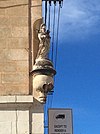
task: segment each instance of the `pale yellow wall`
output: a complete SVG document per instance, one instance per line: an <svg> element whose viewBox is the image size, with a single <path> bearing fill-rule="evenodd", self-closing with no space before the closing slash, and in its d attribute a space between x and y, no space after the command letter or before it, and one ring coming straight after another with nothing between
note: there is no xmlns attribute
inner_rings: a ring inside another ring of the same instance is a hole
<svg viewBox="0 0 100 134"><path fill-rule="evenodd" d="M34 96L32 89L32 77L31 73L29 76L29 73L32 69L36 55L38 47L38 40L36 31L36 27L38 29L41 22L42 14L42 0L0 0L0 110L0 117L2 121L0 124L1 128L0 129L0 134L5 134L6 129L8 133L9 134L20 134L24 133L29 134L29 133L34 134L44 134L44 116L43 105L34 99L33 100ZM12 117L9 120L9 124L8 121L8 117ZM6 96L1 96L1 95L5 95ZM18 98L20 98L20 102L19 100ZM25 109L23 108L25 105ZM13 128L12 130L12 126L13 124ZM36 20L41 20L39 21ZM28 94L33 94L31 95Z"/></svg>
<svg viewBox="0 0 100 134"><path fill-rule="evenodd" d="M32 62L34 58L33 55L34 55L33 50L35 48L35 44L33 44L33 38L34 40L33 33L33 25L36 20L41 18L42 17L41 8L41 0L0 0L0 95L6 95L23 94L21 95L32 93L31 77L31 75L29 79L29 69L31 72L32 66ZM30 84L30 89L29 87Z"/></svg>

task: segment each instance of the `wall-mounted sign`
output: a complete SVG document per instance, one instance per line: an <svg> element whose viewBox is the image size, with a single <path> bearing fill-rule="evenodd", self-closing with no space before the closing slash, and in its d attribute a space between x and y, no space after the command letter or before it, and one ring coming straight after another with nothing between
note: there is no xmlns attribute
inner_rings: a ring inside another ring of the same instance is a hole
<svg viewBox="0 0 100 134"><path fill-rule="evenodd" d="M73 127L72 123L73 125L72 120L72 109L49 109L48 114L49 112L49 120L48 118L49 125L48 123L49 127L49 131L48 129L49 133L50 134L73 134Z"/></svg>

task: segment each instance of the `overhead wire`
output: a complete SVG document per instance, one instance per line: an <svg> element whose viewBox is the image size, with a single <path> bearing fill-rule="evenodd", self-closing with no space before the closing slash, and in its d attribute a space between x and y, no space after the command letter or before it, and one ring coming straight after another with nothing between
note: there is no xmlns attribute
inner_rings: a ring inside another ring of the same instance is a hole
<svg viewBox="0 0 100 134"><path fill-rule="evenodd" d="M56 37L55 39L55 35L56 25L55 27L56 21L56 1L54 1L53 14L53 18L51 21L51 5L51 1L49 1L49 10L47 7L48 5L46 4L48 4L46 0L45 3L45 22L46 26L48 25L48 31L51 32L52 32L51 45L51 59L53 63L54 61L55 68L56 70L57 65L58 51L58 46L59 32L60 15L61 2L59 2L58 13L57 22L57 26ZM48 112L48 108L51 108L53 103L53 95L48 95L47 101L45 105L44 106L45 115L44 120L45 125L49 124L47 123L48 121L47 119L48 115L47 110ZM53 21L52 28L49 26L51 26L51 22L52 21ZM55 82L55 77L54 80ZM48 20L48 24L47 23Z"/></svg>
<svg viewBox="0 0 100 134"><path fill-rule="evenodd" d="M45 24L46 26L47 16L47 0L45 2Z"/></svg>
<svg viewBox="0 0 100 134"><path fill-rule="evenodd" d="M44 104L44 129L46 129L46 126L47 122L46 124L47 120L47 104ZM45 1L45 25L47 25L47 1ZM45 134L45 131L44 132Z"/></svg>
<svg viewBox="0 0 100 134"><path fill-rule="evenodd" d="M53 36L52 34L51 43L51 59L53 63L54 55L54 42L55 38L54 40L55 32L55 12L56 8L55 10L56 3L54 1L53 14L53 25L54 26L50 27L51 25L50 26L51 22L51 14L50 16L51 9L50 11L51 1L49 4L49 8L48 21L48 29L51 33L52 31ZM47 107L50 108L51 108L52 104L53 97L52 93L49 93L48 96ZM51 31L50 29L51 28Z"/></svg>
<svg viewBox="0 0 100 134"><path fill-rule="evenodd" d="M55 57L55 70L57 65L58 52L58 45L59 33L59 29L60 17L60 12L61 4L59 2L58 14L58 18L57 23L58 21L57 27L57 31L56 44Z"/></svg>
<svg viewBox="0 0 100 134"><path fill-rule="evenodd" d="M47 124L47 112L48 108L47 110L47 106L48 105L44 104L44 130L45 130L46 130ZM45 134L45 131L44 131L44 134Z"/></svg>
<svg viewBox="0 0 100 134"><path fill-rule="evenodd" d="M54 61L55 68L55 70L57 65L58 51L58 44L59 34L59 30L60 16L60 12L61 4L59 1L58 13L57 24L57 28L56 35L57 33L56 38L56 42L55 39L55 31L56 27L55 29L56 15L56 2L54 2L53 18L53 23L52 32L52 36L51 49L52 49L51 54L51 59L53 63ZM52 107L53 99L53 95L49 95L48 98L47 107ZM50 30L50 6L49 4L49 8L48 21L48 30ZM54 78L54 83L55 81L55 76ZM51 102L50 100L51 97ZM54 45L55 43L55 47ZM55 56L54 54L55 52Z"/></svg>
<svg viewBox="0 0 100 134"><path fill-rule="evenodd" d="M50 28L51 18L50 20L51 16L51 12L50 14L51 10L51 2L49 2L49 7L48 20L48 29L50 33Z"/></svg>
<svg viewBox="0 0 100 134"><path fill-rule="evenodd" d="M51 29L51 1L49 1L48 6L48 11L49 9L48 14L48 29L47 29L50 35ZM51 44L50 47L49 55L48 55L51 60ZM51 43L51 39L50 40L50 45ZM50 37L51 38L51 34Z"/></svg>
<svg viewBox="0 0 100 134"><path fill-rule="evenodd" d="M51 13L50 15L51 9L51 2L49 2L49 6L46 0L45 2L45 24L47 27L48 32L50 32L50 19ZM45 106L44 104L44 113L45 111L44 118L44 130L45 128L44 134L45 132L48 128L48 112L47 114L48 111L50 100L48 96L47 99ZM48 9L49 11L46 10ZM47 7L48 7L49 8L47 8Z"/></svg>
<svg viewBox="0 0 100 134"><path fill-rule="evenodd" d="M52 63L54 59L54 46L55 34L55 14L56 6L55 8L56 4L55 2L54 4L54 9L53 14L54 14L53 18L53 22L52 33L53 33L52 37L52 41L51 45L52 53L51 57Z"/></svg>
<svg viewBox="0 0 100 134"><path fill-rule="evenodd" d="M52 30L52 36L51 49L51 59L53 63L54 61L54 49L55 35L55 28L56 14L56 1L54 1L53 14L53 24L51 32ZM50 101L49 102L49 106L51 109L52 105L53 97L53 93L54 89L53 90L49 96L48 97Z"/></svg>
<svg viewBox="0 0 100 134"><path fill-rule="evenodd" d="M57 24L58 22L57 26L57 30L56 35L57 33L56 37L55 48L55 57L54 61L55 69L56 70L57 65L58 51L58 43L59 35L59 31L60 17L60 10L62 6L61 7L61 2L59 2L58 13L58 15ZM52 108L53 100L53 95L52 98L51 106ZM55 76L54 78L54 84L56 81Z"/></svg>

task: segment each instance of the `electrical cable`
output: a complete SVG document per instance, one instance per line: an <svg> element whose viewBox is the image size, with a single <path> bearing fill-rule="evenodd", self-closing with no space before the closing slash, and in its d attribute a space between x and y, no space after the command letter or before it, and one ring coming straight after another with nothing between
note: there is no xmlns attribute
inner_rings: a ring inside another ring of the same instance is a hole
<svg viewBox="0 0 100 134"><path fill-rule="evenodd" d="M49 7L48 16L48 29L47 29L50 34L50 32L51 20L51 1L50 0L49 5L48 9ZM49 56L48 54L49 58L51 57L50 54L51 55L49 51ZM50 43L51 45L51 41L50 39Z"/></svg>
<svg viewBox="0 0 100 134"><path fill-rule="evenodd" d="M51 13L51 2L49 2L49 8L48 21L48 29L50 32L50 23L51 19L50 21L51 16L50 11Z"/></svg>
<svg viewBox="0 0 100 134"><path fill-rule="evenodd" d="M51 104L50 102L50 108L52 108L53 96L52 94L51 97L51 102L50 100Z"/></svg>
<svg viewBox="0 0 100 134"><path fill-rule="evenodd" d="M59 29L60 17L60 13L61 3L59 3L58 16L58 20L57 29L57 33L56 44L55 57L55 68L56 70L57 62L58 50L58 43L59 33ZM52 108L53 100L53 95L52 98L51 106ZM54 76L54 84L56 80Z"/></svg>
<svg viewBox="0 0 100 134"><path fill-rule="evenodd" d="M45 1L45 24L46 26L47 16L47 1Z"/></svg>
<svg viewBox="0 0 100 134"><path fill-rule="evenodd" d="M47 104L44 104L44 129L46 129L47 123Z"/></svg>
<svg viewBox="0 0 100 134"><path fill-rule="evenodd" d="M51 59L53 63L54 55L54 43L55 37L54 39L55 33L55 3L54 6L54 10L53 23L53 27L52 31L53 31L52 43L51 47L52 51L52 54Z"/></svg>
<svg viewBox="0 0 100 134"><path fill-rule="evenodd" d="M55 68L55 70L57 65L58 51L58 47L59 31L60 15L61 2L59 2L58 12L57 23L56 40L55 37L55 33L56 27L55 29L56 19L56 1L54 1L53 16L53 20L52 22L51 15L52 17L51 12L51 1L49 1L49 7L47 7L48 5L47 0L45 2L45 25L46 25L48 29L47 29L49 32L52 32L51 47L51 59L53 63L54 61ZM53 95L48 95L46 104L44 106L44 114L45 112L44 117L44 128L45 130L48 129L48 109L52 107L53 101ZM55 82L55 76L54 78L54 84ZM51 25L52 23L52 27ZM55 43L55 47L54 45ZM51 31L50 30L51 28ZM53 90L54 92L54 89Z"/></svg>
<svg viewBox="0 0 100 134"><path fill-rule="evenodd" d="M58 21L57 28L57 33L56 44L55 57L55 68L56 70L57 62L58 50L58 43L59 33L59 29L60 17L60 11L61 5L59 4L58 15L58 19L57 23Z"/></svg>

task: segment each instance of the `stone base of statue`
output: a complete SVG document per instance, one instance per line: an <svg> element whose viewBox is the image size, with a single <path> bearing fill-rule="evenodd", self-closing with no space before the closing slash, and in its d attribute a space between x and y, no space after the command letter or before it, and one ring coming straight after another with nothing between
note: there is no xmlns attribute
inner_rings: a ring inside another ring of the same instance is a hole
<svg viewBox="0 0 100 134"><path fill-rule="evenodd" d="M56 71L54 70L52 62L48 59L36 59L35 65L33 67L32 73L38 73L39 72L40 73L49 75L54 76L56 73Z"/></svg>
<svg viewBox="0 0 100 134"><path fill-rule="evenodd" d="M32 73L33 77L33 90L37 92L35 93L38 94L34 96L38 96L36 98L39 102L44 103L46 102L46 97L48 92L49 92L53 89L54 85L54 82L53 77L56 73L56 71L54 70L52 62L48 59L44 59L38 58L37 60L36 58L35 65L34 64L33 69L31 73Z"/></svg>

